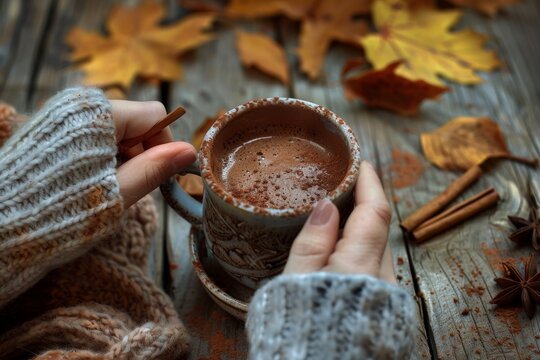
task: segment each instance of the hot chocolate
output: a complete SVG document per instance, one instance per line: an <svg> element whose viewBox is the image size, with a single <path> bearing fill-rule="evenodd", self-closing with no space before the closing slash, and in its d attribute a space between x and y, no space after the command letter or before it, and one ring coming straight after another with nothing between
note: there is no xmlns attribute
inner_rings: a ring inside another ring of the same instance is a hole
<svg viewBox="0 0 540 360"><path fill-rule="evenodd" d="M236 198L255 206L267 208L296 208L313 203L324 197L338 186L343 179L349 165L348 149L339 135L320 130L323 123L314 113L311 119L303 114L303 119L297 119L293 122L283 118L272 119L272 115L279 115L279 108L269 112L266 108L266 113L259 118L243 121L244 127L238 125L233 129L227 129L227 140L219 142L213 163L215 172L226 191ZM253 117L248 114L243 116Z"/></svg>

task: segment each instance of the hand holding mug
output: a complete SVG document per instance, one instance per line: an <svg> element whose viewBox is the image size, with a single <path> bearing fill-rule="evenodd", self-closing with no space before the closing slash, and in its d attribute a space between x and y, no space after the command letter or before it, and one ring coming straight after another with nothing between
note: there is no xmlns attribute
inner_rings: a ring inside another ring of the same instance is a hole
<svg viewBox="0 0 540 360"><path fill-rule="evenodd" d="M331 201L325 200L318 202L303 228L293 243L284 273L304 273L320 271L347 273L367 274L387 281L391 283L396 283L391 252L387 242L391 210L378 177L372 165L364 161L361 166L355 193L355 208L347 220L342 237L338 240L339 213Z"/></svg>

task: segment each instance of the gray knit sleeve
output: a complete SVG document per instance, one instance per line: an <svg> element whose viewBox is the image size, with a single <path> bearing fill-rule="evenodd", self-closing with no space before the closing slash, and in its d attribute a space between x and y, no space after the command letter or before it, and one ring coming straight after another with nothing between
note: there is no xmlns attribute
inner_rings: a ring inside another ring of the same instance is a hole
<svg viewBox="0 0 540 360"><path fill-rule="evenodd" d="M250 305L246 327L250 344L250 359L334 359L338 360L357 359L407 359L413 347L415 322L413 300L403 289L372 277L363 275L345 275L326 273L314 273L301 275L282 275L274 279L257 291Z"/></svg>
<svg viewBox="0 0 540 360"><path fill-rule="evenodd" d="M86 251L98 240L109 233L121 215L123 207L116 178L116 156L115 130L111 114L111 105L99 89L75 88L63 91L50 100L16 133L0 149L0 307L35 283L51 269L69 261Z"/></svg>

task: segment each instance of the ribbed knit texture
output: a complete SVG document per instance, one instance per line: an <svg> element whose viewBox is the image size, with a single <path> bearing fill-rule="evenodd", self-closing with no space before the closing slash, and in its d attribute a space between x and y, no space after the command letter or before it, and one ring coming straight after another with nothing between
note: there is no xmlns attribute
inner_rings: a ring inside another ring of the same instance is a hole
<svg viewBox="0 0 540 360"><path fill-rule="evenodd" d="M157 213L152 199L149 195L124 212L115 175L115 134L110 105L100 90L78 88L64 91L52 99L0 149L0 358L75 359L176 359L185 357L189 351L189 337L170 300L144 273L149 242L156 230Z"/></svg>
<svg viewBox="0 0 540 360"><path fill-rule="evenodd" d="M323 359L327 360L370 359L407 359L413 347L415 322L413 300L405 291L396 286L365 275L344 275L325 273L315 273L307 275L281 275L258 290L250 305L247 327L250 346L250 359Z"/></svg>
<svg viewBox="0 0 540 360"><path fill-rule="evenodd" d="M40 279L50 270L79 256L98 240L112 231L122 212L122 206L115 174L115 129L111 119L111 106L99 90L79 88L64 91L53 98L0 149L0 306L5 304Z"/></svg>

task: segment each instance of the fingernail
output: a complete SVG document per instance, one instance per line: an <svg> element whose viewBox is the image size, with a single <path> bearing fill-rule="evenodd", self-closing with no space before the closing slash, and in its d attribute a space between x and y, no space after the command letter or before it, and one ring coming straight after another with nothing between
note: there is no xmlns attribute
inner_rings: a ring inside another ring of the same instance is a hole
<svg viewBox="0 0 540 360"><path fill-rule="evenodd" d="M332 205L331 201L327 199L323 199L317 203L309 219L309 223L313 225L322 225L326 224L329 220L331 216L332 212Z"/></svg>
<svg viewBox="0 0 540 360"><path fill-rule="evenodd" d="M193 163L196 159L196 155L191 151L184 151L181 153L176 155L173 160L173 163L176 168L179 169L183 168Z"/></svg>

